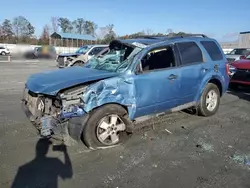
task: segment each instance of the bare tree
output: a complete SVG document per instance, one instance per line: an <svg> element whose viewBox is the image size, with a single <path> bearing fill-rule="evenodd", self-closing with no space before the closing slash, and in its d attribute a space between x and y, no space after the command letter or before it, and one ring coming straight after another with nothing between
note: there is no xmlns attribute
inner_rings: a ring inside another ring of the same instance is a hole
<svg viewBox="0 0 250 188"><path fill-rule="evenodd" d="M108 28L106 27L99 27L97 32L96 33L98 39L103 39L108 33Z"/></svg>
<svg viewBox="0 0 250 188"><path fill-rule="evenodd" d="M50 29L48 25L46 24L43 28L43 30L40 38L43 39L49 39L50 33Z"/></svg>
<svg viewBox="0 0 250 188"><path fill-rule="evenodd" d="M115 39L116 35L116 33L114 31L114 25L112 24L110 24L106 26L106 29L107 33L104 37L104 39L103 39L105 43L108 43Z"/></svg>
<svg viewBox="0 0 250 188"><path fill-rule="evenodd" d="M39 43L44 44L49 44L50 30L49 26L47 23L43 28L43 30L39 40Z"/></svg>
<svg viewBox="0 0 250 188"><path fill-rule="evenodd" d="M52 32L58 32L59 27L58 18L57 17L53 17L51 18Z"/></svg>
<svg viewBox="0 0 250 188"><path fill-rule="evenodd" d="M174 35L173 29L169 28L167 30L167 34L170 36Z"/></svg>
<svg viewBox="0 0 250 188"><path fill-rule="evenodd" d="M153 30L148 28L147 30L146 28L145 34L148 35L153 35Z"/></svg>

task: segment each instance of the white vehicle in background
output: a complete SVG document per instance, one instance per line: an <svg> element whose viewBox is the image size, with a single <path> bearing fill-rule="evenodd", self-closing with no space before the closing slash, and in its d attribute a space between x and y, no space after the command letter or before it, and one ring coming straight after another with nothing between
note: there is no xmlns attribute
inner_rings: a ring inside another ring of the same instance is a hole
<svg viewBox="0 0 250 188"><path fill-rule="evenodd" d="M56 61L58 62L58 65L56 65L60 68L71 66L77 62L77 64L83 64L85 63L94 56L101 52L103 50L108 47L108 45L96 44L94 45L86 45L78 49L75 53L63 54L59 54Z"/></svg>
<svg viewBox="0 0 250 188"><path fill-rule="evenodd" d="M238 60L244 59L246 55L248 55L250 52L250 48L236 48L234 49L230 52L226 54L226 57L229 63L231 63Z"/></svg>
<svg viewBox="0 0 250 188"><path fill-rule="evenodd" d="M9 55L10 53L9 49L2 46L0 46L0 55Z"/></svg>

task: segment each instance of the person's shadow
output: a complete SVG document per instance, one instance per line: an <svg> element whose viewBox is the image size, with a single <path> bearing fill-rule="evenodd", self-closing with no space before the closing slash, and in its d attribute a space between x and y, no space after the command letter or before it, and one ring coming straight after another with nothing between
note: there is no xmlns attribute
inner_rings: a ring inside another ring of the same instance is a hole
<svg viewBox="0 0 250 188"><path fill-rule="evenodd" d="M64 145L58 145L53 147L53 151L60 151L64 153L65 163L63 164L60 160L56 158L46 157L46 155L51 144L51 141L45 139L41 139L37 142L36 149L36 156L33 160L26 164L20 167L19 168L15 178L11 187L12 188L58 188L58 177L61 177L62 179L71 178L73 174L71 162L69 157L67 153L66 146Z"/></svg>

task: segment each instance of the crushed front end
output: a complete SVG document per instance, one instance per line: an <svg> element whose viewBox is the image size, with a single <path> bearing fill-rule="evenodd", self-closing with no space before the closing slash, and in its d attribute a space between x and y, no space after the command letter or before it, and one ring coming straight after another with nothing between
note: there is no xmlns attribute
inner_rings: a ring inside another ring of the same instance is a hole
<svg viewBox="0 0 250 188"><path fill-rule="evenodd" d="M25 88L23 95L22 104L22 108L26 115L37 130L39 135L43 137L53 137L64 141L69 138L69 120L76 117L79 117L87 119L88 115L85 112L82 107L83 104L80 97L84 90L84 86L80 86L82 87L70 89L61 93L55 97L56 96L49 96L37 94ZM73 135L73 139L76 140L80 136L78 135ZM81 129L81 126L72 125L72 127ZM82 118L79 123L83 122ZM78 132L78 131L73 130L73 132ZM80 134L80 129L79 133Z"/></svg>

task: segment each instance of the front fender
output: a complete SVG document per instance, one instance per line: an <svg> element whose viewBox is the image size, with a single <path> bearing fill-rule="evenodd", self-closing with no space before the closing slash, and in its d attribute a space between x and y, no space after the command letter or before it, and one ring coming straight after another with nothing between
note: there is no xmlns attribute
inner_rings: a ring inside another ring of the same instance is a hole
<svg viewBox="0 0 250 188"><path fill-rule="evenodd" d="M134 82L133 78L121 77L115 77L113 78L105 79L93 84L87 88L87 89L82 97L82 99L84 102L84 109L87 113L88 112L92 110L105 104L112 103L120 104L121 105L126 107L127 108L130 119L132 119L135 113L136 103L135 95Z"/></svg>

